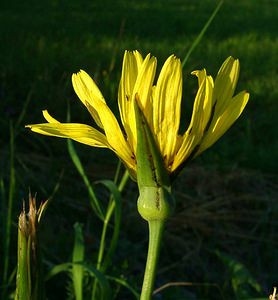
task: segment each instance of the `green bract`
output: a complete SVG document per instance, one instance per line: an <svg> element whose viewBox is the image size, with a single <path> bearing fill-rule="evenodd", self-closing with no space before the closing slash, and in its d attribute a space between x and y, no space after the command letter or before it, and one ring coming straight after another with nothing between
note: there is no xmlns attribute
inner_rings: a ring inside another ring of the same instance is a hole
<svg viewBox="0 0 278 300"><path fill-rule="evenodd" d="M174 206L174 202L170 192L170 183L169 176L164 164L163 160L159 151L152 133L144 116L137 103L139 103L138 95L135 96L136 100L134 104L135 108L135 114L137 133L137 150L136 154L137 160L137 178L140 196L139 196L137 206L140 214L146 221L161 220L166 220L170 215Z"/></svg>

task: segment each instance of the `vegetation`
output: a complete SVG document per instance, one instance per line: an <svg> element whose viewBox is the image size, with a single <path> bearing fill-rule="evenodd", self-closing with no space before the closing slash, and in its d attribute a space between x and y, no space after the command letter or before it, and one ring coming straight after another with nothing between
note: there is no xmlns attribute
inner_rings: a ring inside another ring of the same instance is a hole
<svg viewBox="0 0 278 300"><path fill-rule="evenodd" d="M96 295L104 289L108 299L136 299L141 287L147 248L147 225L139 218L136 207L137 191L135 184L126 178L114 155L107 150L95 149L63 140L39 136L26 130L23 125L42 122L41 110L46 108L60 120L67 120L70 111L71 120L91 125L92 119L77 98L71 85L71 73L85 69L96 81L108 102L117 115L117 92L124 49L137 49L146 54L150 52L157 57L160 64L172 53L183 58L218 3L213 0L112 1L108 0L82 1L49 0L45 1L10 2L2 5L0 13L0 52L1 56L0 75L1 141L0 154L0 224L1 228L0 265L0 294L3 300L14 297L17 259L17 223L22 207L22 199L28 200L29 189L37 195L38 203L49 198L48 206L40 223L40 241L46 284L45 291L48 299L80 299L80 278L83 279L84 299L91 299L91 287L97 284ZM231 55L240 59L241 71L238 90L247 89L251 95L250 101L242 117L217 144L186 167L175 183L177 204L176 213L166 225L166 235L161 251L156 287L166 287L157 291L153 299L267 299L275 283L278 263L277 246L278 145L276 116L278 112L277 99L277 54L278 48L277 29L278 5L272 0L226 1L198 46L191 55L184 68L183 129L188 122L197 85L196 78L190 75L190 71L205 67L213 75L227 56ZM102 260L100 247L104 230L106 246ZM101 203L103 216L96 217L96 202ZM104 229L102 220L105 215L109 222ZM116 208L112 217L107 213L112 207ZM83 272L80 268L79 261L85 261Z"/></svg>

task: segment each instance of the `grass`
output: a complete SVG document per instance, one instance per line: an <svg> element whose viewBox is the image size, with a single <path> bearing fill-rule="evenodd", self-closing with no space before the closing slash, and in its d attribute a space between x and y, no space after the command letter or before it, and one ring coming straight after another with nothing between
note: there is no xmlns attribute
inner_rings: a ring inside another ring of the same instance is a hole
<svg viewBox="0 0 278 300"><path fill-rule="evenodd" d="M158 57L159 67L171 52L182 58L214 9L218 1L171 0L149 1L110 1L106 0L90 2L59 1L15 2L4 5L0 13L1 59L0 75L1 141L1 226L8 210L8 194L13 194L13 210L11 227L8 274L12 274L16 264L16 223L22 204L21 200L28 197L28 189L38 192L38 199L46 199L55 192L42 224L43 247L45 259L45 268L68 261L72 254L74 235L73 223L84 223L83 231L87 257L96 262L95 253L100 241L101 225L92 214L87 190L69 157L65 141L36 135L24 130L24 124L42 122L41 110L46 108L60 120L66 120L68 103L70 104L72 120L90 124L90 117L79 102L71 86L70 75L80 69L85 69L95 78L110 106L117 112L116 99L122 59L124 49L137 49L145 54L149 52ZM275 1L265 0L256 1L245 0L241 1L226 1L201 42L192 54L184 69L184 95L183 128L190 117L193 96L196 90L196 79L189 75L192 70L204 67L214 75L224 59L230 55L240 58L241 70L238 90L247 89L251 95L250 101L242 117L218 143L187 167L176 183L177 215L169 222L161 259L157 287L172 281L190 282L193 286L173 287L161 291L155 299L217 299L235 299L236 295L244 290L251 297L267 296L275 283L278 259L277 254L277 200L278 141L276 137L277 93L277 52L278 48L277 29L278 8ZM109 271L110 276L124 276L136 288L140 288L146 249L146 226L138 217L136 211L136 187L130 182L123 194L123 218L117 251ZM113 179L117 165L114 155L107 151L75 145L90 182L105 178ZM254 278L261 288L260 292L247 282L237 285L233 284L239 277L217 253L218 251L249 271L243 277ZM47 283L47 289L56 293L49 292L48 299L65 299L65 275L59 274L58 280L50 279ZM130 294L113 282L118 299L129 299ZM10 122L14 125L14 152L10 147ZM98 197L106 197L108 193L97 185L96 190ZM3 243L0 248L0 257L3 257ZM10 285L8 291L14 290L14 285ZM8 237L3 236L2 242L7 241Z"/></svg>

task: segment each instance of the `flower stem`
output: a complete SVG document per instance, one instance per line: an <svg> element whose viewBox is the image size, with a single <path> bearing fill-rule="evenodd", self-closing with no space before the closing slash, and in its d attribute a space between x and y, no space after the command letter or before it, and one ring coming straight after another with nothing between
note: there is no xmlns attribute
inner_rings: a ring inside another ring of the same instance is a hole
<svg viewBox="0 0 278 300"><path fill-rule="evenodd" d="M165 221L163 220L152 220L148 221L149 227L149 242L147 260L146 264L143 284L141 293L140 300L150 300L152 295L154 284L156 274L157 264L159 256L160 249Z"/></svg>

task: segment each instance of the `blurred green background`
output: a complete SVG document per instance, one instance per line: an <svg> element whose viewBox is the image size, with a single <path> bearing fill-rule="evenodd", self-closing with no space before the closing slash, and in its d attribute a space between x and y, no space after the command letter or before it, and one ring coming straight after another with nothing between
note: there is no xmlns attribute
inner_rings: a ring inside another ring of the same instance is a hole
<svg viewBox="0 0 278 300"><path fill-rule="evenodd" d="M29 132L23 125L43 122L41 111L47 108L50 113L60 121L65 121L69 106L73 121L92 125L91 117L73 92L71 74L83 68L94 78L104 95L109 106L118 114L117 101L117 92L124 49L136 49L145 55L150 52L158 58L158 69L172 52L182 59L217 5L218 1L173 0L141 1L81 0L47 1L7 1L1 5L0 18L0 88L1 133L0 137L1 218L6 218L11 169L10 162L14 160L15 184L12 189L13 207L13 220L10 255L10 274L14 269L16 261L16 224L23 198L27 199L28 189L37 193L38 200L44 200L50 197L57 186L43 223L42 236L46 270L52 264L65 262L71 254L74 222L78 221L84 224L86 246L90 260L99 240L98 226L90 209L87 191L72 163L68 154L65 140L46 137ZM244 89L250 92L250 100L242 116L220 141L200 157L189 163L175 184L177 203L177 213L168 224L160 261L156 287L171 281L180 281L190 283L183 287L172 287L157 294L156 299L244 299L267 296L277 281L278 257L277 253L278 207L277 201L278 189L277 88L278 42L277 30L278 18L278 3L274 0L226 1L198 46L190 57L183 71L183 105L182 128L188 123L197 86L196 78L190 75L191 71L205 67L208 73L214 76L225 58L231 55L240 59L241 70L237 91ZM142 278L147 241L147 227L137 216L136 205L137 192L135 184L130 182L123 194L124 202L121 236L113 267L108 272L126 276L135 288L140 288ZM91 148L75 144L91 181L106 178L113 178L117 164L115 156L107 150ZM47 285L49 299L66 299L65 284L67 278L62 276L59 280L50 280ZM131 299L130 295L120 290L114 299ZM14 131L14 153L10 146L10 127Z"/></svg>

